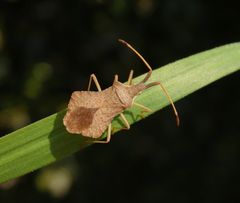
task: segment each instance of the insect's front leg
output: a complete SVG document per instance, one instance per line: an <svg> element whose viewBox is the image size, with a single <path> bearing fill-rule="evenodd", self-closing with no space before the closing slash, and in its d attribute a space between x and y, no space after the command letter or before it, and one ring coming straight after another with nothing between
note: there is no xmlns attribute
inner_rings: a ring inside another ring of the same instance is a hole
<svg viewBox="0 0 240 203"><path fill-rule="evenodd" d="M133 73L135 71L131 70L129 74L128 80L127 83L128 85L132 85Z"/></svg>
<svg viewBox="0 0 240 203"><path fill-rule="evenodd" d="M137 106L141 108L146 112L150 112L153 111L149 108L145 106L134 101L133 104L133 105Z"/></svg>
<svg viewBox="0 0 240 203"><path fill-rule="evenodd" d="M132 105L134 105L141 108L142 109L139 115L138 114L136 119L139 117L143 119L145 117L144 114L144 113L153 111L149 108L145 106L134 101L133 101Z"/></svg>

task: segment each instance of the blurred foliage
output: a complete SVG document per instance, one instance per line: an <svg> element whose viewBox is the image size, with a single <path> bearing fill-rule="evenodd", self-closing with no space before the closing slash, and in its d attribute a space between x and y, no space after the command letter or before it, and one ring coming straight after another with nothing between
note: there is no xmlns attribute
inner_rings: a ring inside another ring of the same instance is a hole
<svg viewBox="0 0 240 203"><path fill-rule="evenodd" d="M238 1L176 0L137 0L133 1L119 0L108 1L104 0L61 1L53 0L34 1L26 0L1 0L0 6L0 136L25 125L65 108L70 95L73 90L86 89L90 73L96 73L103 88L109 86L115 73L119 73L121 79L125 82L130 68L134 68L137 75L145 71L144 67L126 50L120 49L115 39L120 37L132 43L155 68L169 62L212 47L240 40L239 13ZM96 145L76 155L76 163L81 170L72 182L71 189L57 200L46 193L40 193L38 187L33 187L45 170L23 177L12 183L4 190L0 191L1 202L60 202L98 202L102 200L106 202L189 202L239 202L239 170L238 161L240 157L239 119L239 90L239 73L222 80L177 103L183 125L178 129L174 128L169 112L165 110L133 126L131 130L119 133L109 145Z"/></svg>
<svg viewBox="0 0 240 203"><path fill-rule="evenodd" d="M38 189L43 192L48 192L55 198L61 198L65 196L69 191L70 190L74 180L76 179L78 167L76 160L72 159L68 159L67 161L63 161L58 163L53 166L50 166L43 169L41 171L37 176L35 180L35 183Z"/></svg>

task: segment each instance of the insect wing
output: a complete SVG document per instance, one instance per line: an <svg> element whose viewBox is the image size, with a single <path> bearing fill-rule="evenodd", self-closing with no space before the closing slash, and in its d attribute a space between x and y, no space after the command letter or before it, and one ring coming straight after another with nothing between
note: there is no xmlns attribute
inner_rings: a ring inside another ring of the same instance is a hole
<svg viewBox="0 0 240 203"><path fill-rule="evenodd" d="M81 91L77 91L72 94L68 107L68 111L64 118L64 123L69 133L80 134L87 137L97 138L101 136L111 122L114 117L121 111L121 107L117 105L109 105L109 102L111 102L111 99L106 100L104 96L104 92L93 92Z"/></svg>

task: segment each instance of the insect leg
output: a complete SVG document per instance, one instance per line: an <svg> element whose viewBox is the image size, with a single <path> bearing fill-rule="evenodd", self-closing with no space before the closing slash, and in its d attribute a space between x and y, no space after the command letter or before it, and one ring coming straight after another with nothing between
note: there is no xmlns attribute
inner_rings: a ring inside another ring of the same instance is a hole
<svg viewBox="0 0 240 203"><path fill-rule="evenodd" d="M129 75L127 83L128 85L132 85L133 71L132 69L129 74Z"/></svg>
<svg viewBox="0 0 240 203"><path fill-rule="evenodd" d="M140 114L141 115L139 115L136 117L141 116L139 117L143 119L145 117L144 114L144 113L153 111L149 108L141 104L134 102L133 101L133 105L140 107L142 109L143 109Z"/></svg>
<svg viewBox="0 0 240 203"><path fill-rule="evenodd" d="M120 117L121 117L126 127L123 129L128 129L126 130L130 129L130 126L125 116L121 113L120 112Z"/></svg>
<svg viewBox="0 0 240 203"><path fill-rule="evenodd" d="M107 131L108 135L107 133L107 139L105 140L98 140L92 142L95 143L106 144L110 142L111 136L111 129L112 131L111 122L108 127L108 133Z"/></svg>
<svg viewBox="0 0 240 203"><path fill-rule="evenodd" d="M143 105L136 102L133 102L133 105L135 105L143 109L143 110L147 112L149 112L153 111L149 108Z"/></svg>
<svg viewBox="0 0 240 203"><path fill-rule="evenodd" d="M99 92L100 90L101 92L101 88L96 76L94 75L96 74L91 74L90 77L88 87L87 91L88 90L89 91L91 86L92 80L93 80Z"/></svg>
<svg viewBox="0 0 240 203"><path fill-rule="evenodd" d="M114 78L114 82L118 81L118 75L116 74Z"/></svg>
<svg viewBox="0 0 240 203"><path fill-rule="evenodd" d="M175 115L176 119L177 126L181 125L180 124L180 120L178 114L178 113L172 99L165 88L161 83L162 82L153 82L148 84L147 84L146 88L153 87L151 86L159 85L161 88L164 94L165 94L169 101L171 105Z"/></svg>

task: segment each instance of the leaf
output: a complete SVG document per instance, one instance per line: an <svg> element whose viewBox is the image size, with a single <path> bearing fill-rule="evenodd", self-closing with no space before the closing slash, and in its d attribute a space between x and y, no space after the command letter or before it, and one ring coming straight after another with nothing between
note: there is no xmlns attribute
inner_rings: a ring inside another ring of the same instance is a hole
<svg viewBox="0 0 240 203"><path fill-rule="evenodd" d="M62 121L65 114L66 110L57 113L18 130L0 138L0 183L30 172L69 155L89 145L84 137L77 135L69 135L66 131ZM240 43L234 43L197 54L167 65L154 71L150 81L156 81L160 80L166 88L174 101L176 101L209 84L219 79L240 69ZM137 97L137 101L154 110L149 115L170 104L166 98L156 86L144 92ZM139 111L137 107L126 110L125 114L130 124L142 119L139 115ZM117 117L113 122L113 126L116 130L122 127ZM133 81L138 81L144 76L140 76Z"/></svg>

